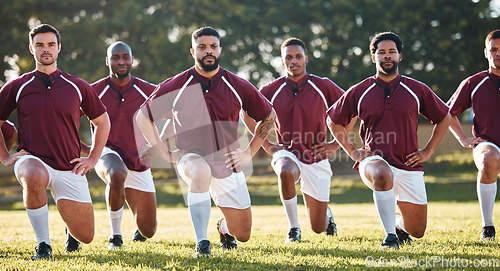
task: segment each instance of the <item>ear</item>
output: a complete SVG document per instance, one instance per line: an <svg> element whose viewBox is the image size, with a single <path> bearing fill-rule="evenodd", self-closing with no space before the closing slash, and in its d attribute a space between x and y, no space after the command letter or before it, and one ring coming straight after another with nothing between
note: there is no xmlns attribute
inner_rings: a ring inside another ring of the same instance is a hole
<svg viewBox="0 0 500 271"><path fill-rule="evenodd" d="M30 42L29 47L29 51L32 52L30 53L34 55L34 49L32 44Z"/></svg>
<svg viewBox="0 0 500 271"><path fill-rule="evenodd" d="M484 50L484 55L487 60L488 58L488 51L486 47Z"/></svg>
<svg viewBox="0 0 500 271"><path fill-rule="evenodd" d="M60 53L61 49L61 45L59 42L58 47L58 53Z"/></svg>
<svg viewBox="0 0 500 271"><path fill-rule="evenodd" d="M106 57L105 62L106 62L106 66L109 66L109 61L108 57Z"/></svg>
<svg viewBox="0 0 500 271"><path fill-rule="evenodd" d="M306 55L305 58L305 63L308 63L308 55Z"/></svg>
<svg viewBox="0 0 500 271"><path fill-rule="evenodd" d="M196 58L194 49L192 48L190 48L190 52L193 58Z"/></svg>
<svg viewBox="0 0 500 271"><path fill-rule="evenodd" d="M375 63L376 65L375 54L371 54L372 63Z"/></svg>
<svg viewBox="0 0 500 271"><path fill-rule="evenodd" d="M402 61L403 57L403 54L401 53L399 53L399 61Z"/></svg>

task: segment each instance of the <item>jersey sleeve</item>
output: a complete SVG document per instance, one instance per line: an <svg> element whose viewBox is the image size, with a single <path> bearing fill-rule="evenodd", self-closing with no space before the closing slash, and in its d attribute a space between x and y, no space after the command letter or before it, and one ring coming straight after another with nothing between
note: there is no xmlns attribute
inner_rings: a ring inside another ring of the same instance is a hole
<svg viewBox="0 0 500 271"><path fill-rule="evenodd" d="M327 113L330 118L334 123L344 125L342 126L347 126L350 122L353 117L357 116L357 112L356 103L354 95L354 89L352 88L346 92L328 109Z"/></svg>
<svg viewBox="0 0 500 271"><path fill-rule="evenodd" d="M272 111L272 107L268 99L251 84L248 81L245 87L246 89L246 96L242 109L246 111L250 117L252 117L256 121L260 121L265 119Z"/></svg>
<svg viewBox="0 0 500 271"><path fill-rule="evenodd" d="M328 88L326 89L328 90L327 97L328 106L330 106L330 107L345 93L343 89L339 87L339 86L329 79L327 78L324 79L327 81Z"/></svg>
<svg viewBox="0 0 500 271"><path fill-rule="evenodd" d="M438 123L444 119L447 114L449 110L448 106L428 87L426 85L422 85L422 93L420 109L422 115L434 124Z"/></svg>
<svg viewBox="0 0 500 271"><path fill-rule="evenodd" d="M87 83L81 84L82 96L81 111L91 120L96 118L100 116L106 112L106 108L96 94L91 86Z"/></svg>
<svg viewBox="0 0 500 271"><path fill-rule="evenodd" d="M16 88L13 87L13 84L11 80L10 82L6 83L0 90L0 120L7 120L10 115L17 107L17 105L15 99L16 93Z"/></svg>
<svg viewBox="0 0 500 271"><path fill-rule="evenodd" d="M452 116L456 116L459 115L472 106L470 80L466 79L467 80L463 80L455 92L447 103L449 107L449 111Z"/></svg>

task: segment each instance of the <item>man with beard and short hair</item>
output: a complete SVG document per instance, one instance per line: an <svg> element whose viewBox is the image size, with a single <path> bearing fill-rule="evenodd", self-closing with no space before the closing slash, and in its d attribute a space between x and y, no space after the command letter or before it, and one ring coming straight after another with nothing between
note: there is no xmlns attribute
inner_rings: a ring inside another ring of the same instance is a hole
<svg viewBox="0 0 500 271"><path fill-rule="evenodd" d="M65 223L68 232L81 242L88 243L92 241L94 236L94 211L87 181L85 174L96 165L107 140L110 124L106 109L88 83L81 79L61 71L57 67L57 58L61 48L59 32L51 25L44 24L35 27L29 32L30 42L29 48L36 61L35 70L5 84L0 91L0 126L7 119L13 110L17 110L19 135L18 152L10 156L6 149L4 139L0 136L0 161L7 166L14 165L14 172L23 189L24 205L37 239L36 252L32 259L51 259L52 250L49 233L48 220L48 202L46 189L50 189L62 219ZM80 157L79 129L81 112L87 116L95 127L93 142L88 157Z"/></svg>
<svg viewBox="0 0 500 271"><path fill-rule="evenodd" d="M402 58L403 43L399 36L391 32L383 32L375 35L370 44L372 60L376 67L376 75L365 80L350 88L328 111L329 118L328 123L338 142L356 163L354 168L358 168L363 181L373 192L373 197L377 211L386 234L381 248L398 248L399 244L407 243L411 244L411 236L420 238L424 235L427 223L427 199L423 175L422 163L428 160L444 136L449 125L451 117L448 113L448 108L434 93L428 86L416 80L399 74L398 66ZM427 144L423 149L419 149L417 135L418 117L420 113L436 125ZM357 150L347 136L345 128L356 115L361 121L360 136L365 146ZM396 214L396 204L399 208L401 214Z"/></svg>
<svg viewBox="0 0 500 271"><path fill-rule="evenodd" d="M134 115L154 90L156 86L130 74L133 61L132 49L126 43L118 41L108 46L106 64L109 68L109 75L92 84L94 90L107 109L111 123L111 128L107 143L95 168L97 174L106 184L105 194L111 229L111 236L109 240L108 249L113 249L121 247L123 243L121 231L121 221L125 200L132 212L136 223L137 229L132 239L134 241L145 241L153 236L156 230L156 205L155 188L150 168L141 161L139 151L147 143L135 124ZM88 147L82 144L84 152L88 151ZM68 236L69 241L72 236Z"/></svg>
<svg viewBox="0 0 500 271"><path fill-rule="evenodd" d="M477 192L481 210L483 228L480 237L482 241L495 240L495 230L492 217L497 189L497 178L500 173L500 128L499 124L500 118L500 101L499 97L500 87L500 29L496 29L488 34L485 40L484 54L489 66L488 70L482 71L463 80L449 101L450 111L452 118L450 129L462 146L466 148L473 148L473 158L478 169L477 182ZM468 137L464 132L457 117L471 106L473 111L473 137Z"/></svg>
<svg viewBox="0 0 500 271"><path fill-rule="evenodd" d="M178 174L188 185L187 202L197 242L194 257L211 256L211 246L208 240L207 230L211 209L211 197L223 213L223 218L217 223L222 247L226 249L236 248L236 239L245 243L250 237L252 220L249 195L241 165L250 161L266 138L274 122L275 114L270 104L257 90L252 84L219 66L219 59L221 51L219 33L212 27L203 27L193 32L191 54L195 61L194 67L162 82L142 107L137 116L138 125L149 143L162 158L177 165ZM246 111L257 123L254 136L247 147L242 151L238 138L239 116L240 109ZM170 151L160 138L154 122L162 119L172 119L175 136L175 144L178 150Z"/></svg>

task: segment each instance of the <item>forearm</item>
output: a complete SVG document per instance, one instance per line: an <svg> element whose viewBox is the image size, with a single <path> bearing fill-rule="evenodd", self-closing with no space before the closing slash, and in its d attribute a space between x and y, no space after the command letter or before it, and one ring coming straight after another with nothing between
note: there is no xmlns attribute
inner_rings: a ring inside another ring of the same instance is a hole
<svg viewBox="0 0 500 271"><path fill-rule="evenodd" d="M465 133L462 128L459 120L457 116L452 116L449 128L452 133L459 142L460 142L468 137Z"/></svg>
<svg viewBox="0 0 500 271"><path fill-rule="evenodd" d="M450 114L448 113L444 119L440 122L436 124L434 128L431 136L425 148L425 150L429 152L429 154L433 154L437 147L444 137L448 128L450 124L451 118Z"/></svg>
<svg viewBox="0 0 500 271"><path fill-rule="evenodd" d="M253 137L252 138L247 148L247 150L249 150L251 155L254 156L267 139L267 135L268 136L271 129L273 128L275 119L275 113L274 108L269 115L263 120L257 123L254 129ZM266 145L267 144L271 144L267 141Z"/></svg>
<svg viewBox="0 0 500 271"><path fill-rule="evenodd" d="M356 149L355 147L349 139L347 130L346 129L343 125L332 122L330 118L327 119L328 126L333 135L338 143L344 150L346 153L350 155ZM353 118L354 121L351 120L351 123L355 122L355 118ZM351 130L353 125L352 123Z"/></svg>
<svg viewBox="0 0 500 271"><path fill-rule="evenodd" d="M162 140L158 131L157 127L154 122L150 120L140 110L136 117L136 122L140 131L141 131L144 136L146 140L152 147L156 153L160 155L164 160L171 162L171 155L170 151L167 147Z"/></svg>
<svg viewBox="0 0 500 271"><path fill-rule="evenodd" d="M110 130L110 123L109 118L107 113L101 114L101 116L94 120L91 121L95 127L94 133L92 135L92 144L89 152L88 157L97 161L99 159L103 149L107 142Z"/></svg>
<svg viewBox="0 0 500 271"><path fill-rule="evenodd" d="M2 161L7 157L9 156L9 153L6 147L6 145L4 137L2 132L0 132L0 161ZM3 125L4 121L0 120L0 128Z"/></svg>

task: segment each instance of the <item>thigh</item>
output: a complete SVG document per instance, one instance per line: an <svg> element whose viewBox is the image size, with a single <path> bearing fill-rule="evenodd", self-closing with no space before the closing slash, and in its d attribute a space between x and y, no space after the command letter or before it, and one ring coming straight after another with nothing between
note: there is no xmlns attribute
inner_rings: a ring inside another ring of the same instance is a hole
<svg viewBox="0 0 500 271"><path fill-rule="evenodd" d="M219 207L223 214L226 221L229 232L239 241L247 241L250 237L252 224L252 220L251 211L250 207L245 209L239 209L224 207Z"/></svg>
<svg viewBox="0 0 500 271"><path fill-rule="evenodd" d="M383 190L389 190L392 186L393 173L388 163L381 157L377 155L365 157L365 159L359 163L359 170L360 176L365 184L371 189L379 191L383 188Z"/></svg>
<svg viewBox="0 0 500 271"><path fill-rule="evenodd" d="M196 193L202 193L208 191L212 177L211 170L209 165L200 155L193 153L188 153L181 158L177 164L176 168L179 175L186 183L190 187L190 191Z"/></svg>
<svg viewBox="0 0 500 271"><path fill-rule="evenodd" d="M106 147L107 151L102 153L101 157L95 167L95 170L98 176L107 184L110 180L112 175L116 174L120 174L124 179L127 174L128 170L125 164L121 158L120 158L119 154L112 150Z"/></svg>
<svg viewBox="0 0 500 271"><path fill-rule="evenodd" d="M497 170L496 175L500 174L500 149L494 144L490 142L482 142L475 147L473 151L473 156L476 166L479 170L482 168L483 161L486 159L490 159L491 160L496 161L496 166Z"/></svg>
<svg viewBox="0 0 500 271"><path fill-rule="evenodd" d="M155 193L149 192L140 191L132 188L126 188L125 190L127 203L132 212L136 217L137 221L152 222L156 223L156 213L157 209Z"/></svg>
<svg viewBox="0 0 500 271"><path fill-rule="evenodd" d="M94 234L94 212L93 208L92 203L88 203L80 202L64 199L60 199L57 203L57 207L60 214L68 229L73 236L84 243L88 243L92 241Z"/></svg>
<svg viewBox="0 0 500 271"><path fill-rule="evenodd" d="M427 223L427 204L422 205L420 204L415 204L407 202L402 202L398 201L397 204L401 212L403 218L405 230L411 235L419 238L423 236L425 232Z"/></svg>
<svg viewBox="0 0 500 271"><path fill-rule="evenodd" d="M323 201L319 201L316 199L306 194L303 194L307 213L311 226L314 232L318 233L322 232L326 230L326 211L328 206L328 202Z"/></svg>

